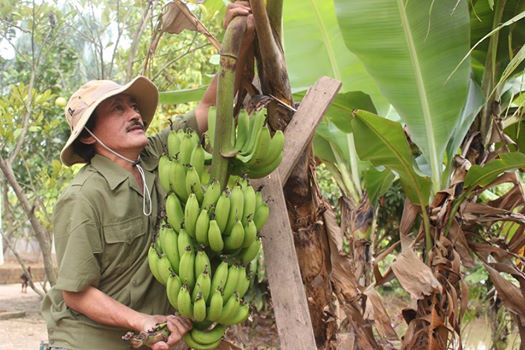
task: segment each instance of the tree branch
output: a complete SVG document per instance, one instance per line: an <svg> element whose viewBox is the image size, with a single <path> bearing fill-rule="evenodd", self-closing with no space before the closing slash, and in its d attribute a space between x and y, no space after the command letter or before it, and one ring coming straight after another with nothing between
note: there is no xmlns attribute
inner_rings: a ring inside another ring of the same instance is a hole
<svg viewBox="0 0 525 350"><path fill-rule="evenodd" d="M150 11L152 12L153 7L155 0L149 0L148 5L144 11L141 20L139 30L135 32L130 50L126 74L126 81L130 80L132 76L133 64L138 48L141 37L146 27L148 19L150 15Z"/></svg>

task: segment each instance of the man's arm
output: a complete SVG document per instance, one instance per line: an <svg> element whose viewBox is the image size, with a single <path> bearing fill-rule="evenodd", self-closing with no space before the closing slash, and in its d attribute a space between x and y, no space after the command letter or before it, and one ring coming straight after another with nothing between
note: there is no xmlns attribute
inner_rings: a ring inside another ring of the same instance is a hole
<svg viewBox="0 0 525 350"><path fill-rule="evenodd" d="M96 288L90 287L80 292L73 292L63 291L63 297L67 306L76 311L101 324L137 331L137 332L150 330L158 323L169 321L171 334L167 343L161 342L154 344L151 348L156 350L167 349L172 345L179 341L182 337L191 327L191 323L187 320L177 317L173 317L169 318L161 315L148 315L134 310L120 303Z"/></svg>

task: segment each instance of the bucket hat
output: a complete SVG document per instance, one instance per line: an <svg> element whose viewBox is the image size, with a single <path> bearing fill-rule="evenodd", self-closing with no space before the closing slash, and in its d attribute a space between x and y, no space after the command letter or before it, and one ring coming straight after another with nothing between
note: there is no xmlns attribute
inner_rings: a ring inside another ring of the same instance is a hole
<svg viewBox="0 0 525 350"><path fill-rule="evenodd" d="M73 151L73 144L82 131L93 112L99 104L108 98L120 94L126 94L134 98L143 120L146 128L148 127L154 115L158 103L159 93L154 83L144 76L138 76L124 86L110 80L93 80L88 82L79 88L71 97L65 107L64 112L71 133L61 152L60 157L63 164L70 166L76 163L85 163L84 159Z"/></svg>

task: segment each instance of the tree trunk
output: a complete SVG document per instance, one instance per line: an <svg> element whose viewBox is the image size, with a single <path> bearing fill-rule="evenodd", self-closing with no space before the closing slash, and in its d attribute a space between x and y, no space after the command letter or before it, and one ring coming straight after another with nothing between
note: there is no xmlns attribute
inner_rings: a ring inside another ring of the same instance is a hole
<svg viewBox="0 0 525 350"><path fill-rule="evenodd" d="M56 273L51 254L51 235L42 225L34 213L34 207L29 202L17 180L13 172L11 165L2 158L0 158L0 167L7 181L16 194L17 198L21 204L24 211L31 224L37 240L42 251L45 272L48 280L52 287L56 282Z"/></svg>

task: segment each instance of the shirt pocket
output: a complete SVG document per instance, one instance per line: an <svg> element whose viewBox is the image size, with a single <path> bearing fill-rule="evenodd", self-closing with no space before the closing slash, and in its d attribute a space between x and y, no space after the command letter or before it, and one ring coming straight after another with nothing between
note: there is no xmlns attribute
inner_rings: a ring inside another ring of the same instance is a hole
<svg viewBox="0 0 525 350"><path fill-rule="evenodd" d="M143 216L140 216L115 223L108 224L103 226L105 247L103 252L101 261L103 274L111 274L128 271L137 261L143 249L146 230L146 221Z"/></svg>

